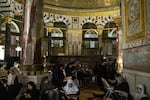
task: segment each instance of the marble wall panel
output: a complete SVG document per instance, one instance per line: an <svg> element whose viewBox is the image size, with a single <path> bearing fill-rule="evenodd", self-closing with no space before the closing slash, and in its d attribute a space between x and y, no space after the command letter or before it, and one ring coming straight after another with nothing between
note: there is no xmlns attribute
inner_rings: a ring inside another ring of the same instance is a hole
<svg viewBox="0 0 150 100"><path fill-rule="evenodd" d="M147 40L146 38L143 42L143 44L147 45L145 44L150 44L150 14L149 10L150 6L150 0L146 0L146 13L147 11L146 16L146 21L147 19L146 23L147 21L146 25L147 25L146 29L147 35Z"/></svg>
<svg viewBox="0 0 150 100"><path fill-rule="evenodd" d="M129 85L130 92L133 93L135 89L135 84L136 82L135 81L131 81L131 80L135 80L135 74L129 73L123 73L123 75L126 79Z"/></svg>
<svg viewBox="0 0 150 100"><path fill-rule="evenodd" d="M139 47L137 48L127 49L123 51L123 56L124 54L123 58L124 64L124 68L128 68L134 70L138 70L148 72L150 72L150 60L149 62L150 56L150 46L148 45L146 46Z"/></svg>
<svg viewBox="0 0 150 100"><path fill-rule="evenodd" d="M146 89L149 96L150 94L150 86L149 88L150 80L150 73L148 73L137 71L133 71L125 69L123 71L123 75L126 79L129 84L131 94L134 94L136 87L136 85L140 84L144 84L146 87Z"/></svg>

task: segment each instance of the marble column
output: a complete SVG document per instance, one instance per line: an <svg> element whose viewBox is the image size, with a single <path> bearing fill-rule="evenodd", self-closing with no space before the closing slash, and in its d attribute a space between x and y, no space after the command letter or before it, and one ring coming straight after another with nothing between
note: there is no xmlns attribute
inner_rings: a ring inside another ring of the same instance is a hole
<svg viewBox="0 0 150 100"><path fill-rule="evenodd" d="M122 27L121 22L121 16L118 16L114 18L114 20L117 26L117 31L116 32L117 36L116 40L117 38L117 61L118 63L117 66L118 64L117 68L117 72L121 73L123 69L123 57L122 44L122 29L121 25Z"/></svg>
<svg viewBox="0 0 150 100"><path fill-rule="evenodd" d="M10 27L10 23L6 22L6 28L5 41L5 62L9 63L10 54L10 50L11 38L11 34ZM12 66L7 66L10 67Z"/></svg>
<svg viewBox="0 0 150 100"><path fill-rule="evenodd" d="M22 50L22 57L21 61L22 67L21 65L21 70L25 71L29 71L28 72L27 74L31 75L35 75L38 73L36 72L41 72L43 68L42 64L41 47L41 35L43 32L43 0L24 0L24 6L23 23L23 33Z"/></svg>

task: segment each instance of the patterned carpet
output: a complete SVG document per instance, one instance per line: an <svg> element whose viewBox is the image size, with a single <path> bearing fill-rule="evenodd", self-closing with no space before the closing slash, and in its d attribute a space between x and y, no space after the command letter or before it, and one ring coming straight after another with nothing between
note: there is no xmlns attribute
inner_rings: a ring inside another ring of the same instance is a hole
<svg viewBox="0 0 150 100"><path fill-rule="evenodd" d="M89 84L83 86L80 90L80 100L99 100L95 98L93 94L93 93L100 94L104 94L103 91L100 90L97 85L93 83L89 83Z"/></svg>

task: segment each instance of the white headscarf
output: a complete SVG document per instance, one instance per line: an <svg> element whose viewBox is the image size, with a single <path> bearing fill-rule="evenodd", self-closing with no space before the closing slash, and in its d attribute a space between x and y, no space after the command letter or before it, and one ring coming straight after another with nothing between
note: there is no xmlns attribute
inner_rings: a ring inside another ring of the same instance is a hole
<svg viewBox="0 0 150 100"><path fill-rule="evenodd" d="M78 87L77 87L72 79L68 79L70 80L67 80L67 84L65 85L63 89L67 94L71 93L75 93L79 91ZM67 86L71 83L72 83L72 87Z"/></svg>
<svg viewBox="0 0 150 100"><path fill-rule="evenodd" d="M141 97L146 97L147 95L146 96L144 85L137 85L136 88L141 88L141 92L140 93L136 92L135 95L136 100L143 98Z"/></svg>

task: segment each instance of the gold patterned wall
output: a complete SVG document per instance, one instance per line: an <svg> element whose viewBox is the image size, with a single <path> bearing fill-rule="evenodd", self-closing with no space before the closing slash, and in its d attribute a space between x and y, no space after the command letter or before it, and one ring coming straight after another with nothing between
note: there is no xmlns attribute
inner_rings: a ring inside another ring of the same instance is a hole
<svg viewBox="0 0 150 100"><path fill-rule="evenodd" d="M146 13L144 13L145 11L145 0L125 0L125 4L124 2L125 8L125 27L124 25L125 29L125 36L126 42L130 42L135 40L144 39L146 36L146 23L145 25L146 19Z"/></svg>
<svg viewBox="0 0 150 100"><path fill-rule="evenodd" d="M78 9L92 9L101 8L118 6L120 4L120 0L44 0L44 3L48 5L58 7L67 8L71 9L69 8Z"/></svg>

